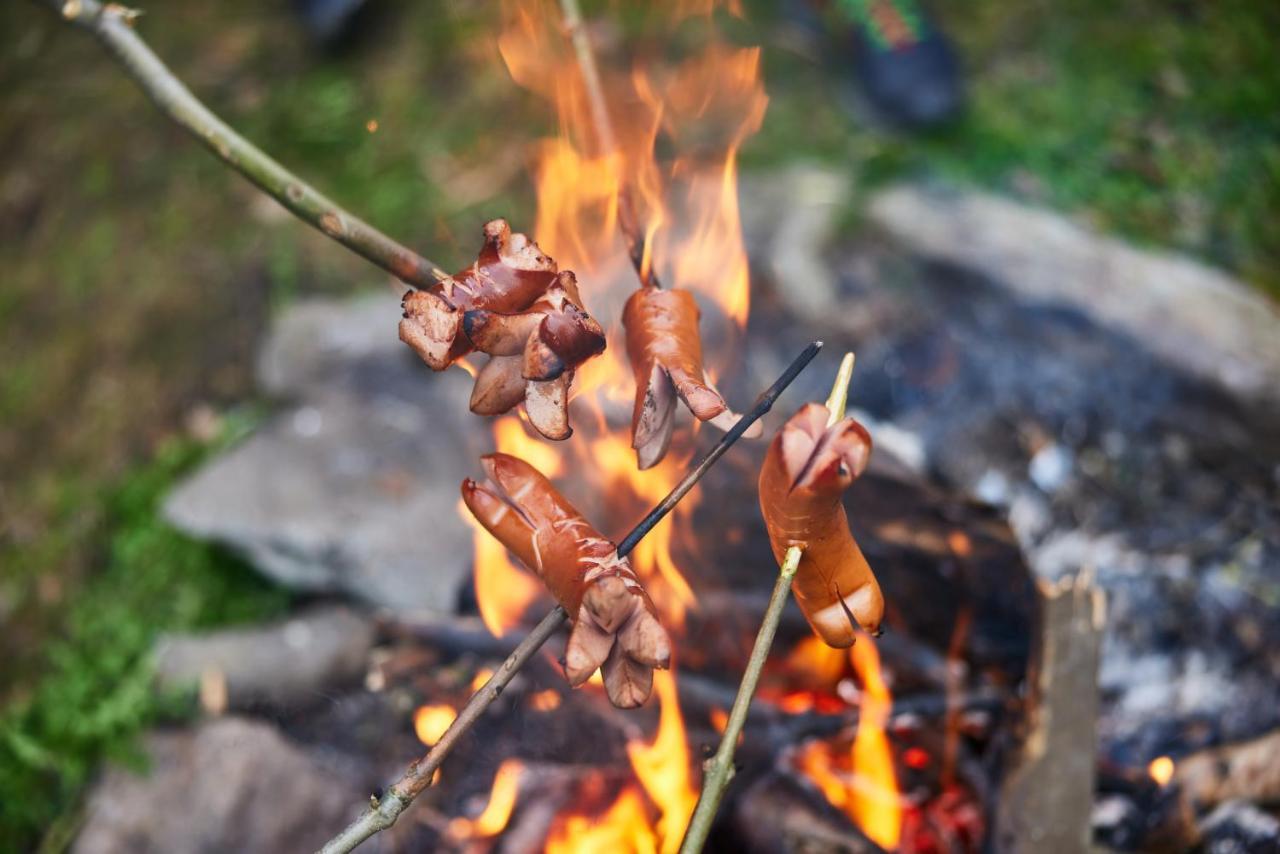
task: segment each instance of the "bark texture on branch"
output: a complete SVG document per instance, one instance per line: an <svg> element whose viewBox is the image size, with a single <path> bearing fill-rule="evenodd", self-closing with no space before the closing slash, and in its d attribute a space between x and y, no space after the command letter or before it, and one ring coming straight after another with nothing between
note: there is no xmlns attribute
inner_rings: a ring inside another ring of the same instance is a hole
<svg viewBox="0 0 1280 854"><path fill-rule="evenodd" d="M438 280L436 265L349 212L293 174L230 127L201 103L155 54L132 27L138 12L114 3L105 5L93 0L37 0L70 23L92 33L107 50L118 61L162 113L189 132L210 151L306 223L415 288L427 288Z"/></svg>

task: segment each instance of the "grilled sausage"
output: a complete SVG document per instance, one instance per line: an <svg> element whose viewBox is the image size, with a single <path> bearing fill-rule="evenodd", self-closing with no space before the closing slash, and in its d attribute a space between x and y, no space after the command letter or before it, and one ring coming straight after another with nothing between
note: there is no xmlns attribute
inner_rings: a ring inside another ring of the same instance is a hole
<svg viewBox="0 0 1280 854"><path fill-rule="evenodd" d="M462 496L469 510L486 529L537 574L574 622L565 654L566 677L575 688L602 667L606 691L614 705L628 709L642 704L651 693L653 668L666 669L670 660L670 641L658 619L652 603L626 559L619 556L615 546L598 533L541 473L523 460L499 452L481 458L487 478L482 484L468 478L462 485Z"/></svg>
<svg viewBox="0 0 1280 854"><path fill-rule="evenodd" d="M463 312L480 309L510 313L524 311L542 296L556 279L556 263L523 234L513 233L505 220L495 219L484 226L485 242L474 264L425 290L409 291L402 300L403 318L399 326L400 337L434 370L444 370L472 349L471 343L462 332Z"/></svg>
<svg viewBox="0 0 1280 854"><path fill-rule="evenodd" d="M759 479L760 504L776 560L781 564L790 546L803 546L803 554L791 589L814 632L831 647L846 648L854 644L857 628L877 634L885 606L878 582L850 532L841 494L865 470L872 447L871 438L861 424L848 417L827 428L828 410L822 404L810 403L800 409L784 426L769 447Z"/></svg>
<svg viewBox="0 0 1280 854"><path fill-rule="evenodd" d="M544 296L523 312L506 314L482 309L466 311L462 330L477 350L490 355L490 360L478 374L471 399L471 411L485 416L503 413L523 401L532 424L546 438L561 440L572 434L568 424L568 392L576 367L605 349L605 335L598 323L582 308L574 273L562 270Z"/></svg>
<svg viewBox="0 0 1280 854"><path fill-rule="evenodd" d="M727 411L726 401L705 379L699 330L699 310L691 293L683 290L665 290L645 286L632 293L624 308L623 321L626 331L627 350L636 381L632 444L636 451L640 470L650 468L662 459L670 443L674 425L675 401L677 394L699 420L708 421Z"/></svg>

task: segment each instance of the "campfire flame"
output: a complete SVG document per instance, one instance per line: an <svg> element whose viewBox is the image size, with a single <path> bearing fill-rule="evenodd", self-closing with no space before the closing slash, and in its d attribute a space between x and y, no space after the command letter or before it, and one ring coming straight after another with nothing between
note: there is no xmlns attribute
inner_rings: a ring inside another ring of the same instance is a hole
<svg viewBox="0 0 1280 854"><path fill-rule="evenodd" d="M486 838L496 836L504 830L515 808L523 765L519 760L508 759L501 764L495 774L488 801L482 813L474 819L456 818L449 823L449 834L455 838L463 839Z"/></svg>
<svg viewBox="0 0 1280 854"><path fill-rule="evenodd" d="M659 276L664 286L691 290L702 307L707 376L714 381L732 362L749 307L748 261L742 239L737 196L737 149L760 126L767 102L760 77L760 51L720 44L713 27L714 0L683 2L663 11L671 28L701 19L708 41L692 58L648 57L623 69L605 60L608 45L594 34L614 138L601 137L580 68L556 3L547 0L507 0L498 48L514 81L554 105L559 133L535 147L538 218L532 232L542 249L577 275L586 307L607 326L609 349L580 368L573 389L573 441L553 445L532 438L517 417L505 417L494 424L496 449L524 458L550 478L572 472L557 482L601 530L616 538L674 488L692 455L687 429L679 431L671 453L658 465L641 473L630 444L630 418L636 383L626 356L621 306L639 284L619 219L632 216L643 236L641 276ZM608 807L559 815L545 844L548 852L597 851L675 852L696 804L697 791L673 673L659 671L654 679L661 720L652 742L627 745L637 782L625 784ZM698 497L695 489L629 556L668 630L679 636L696 599L676 556L696 547L690 519ZM518 627L542 592L539 582L513 564L503 548L477 526L475 580L480 616L497 636Z"/></svg>
<svg viewBox="0 0 1280 854"><path fill-rule="evenodd" d="M638 783L626 783L611 805L599 815L574 812L558 817L557 826L547 844L546 852L574 852L615 851L672 854L678 850L698 796L693 779L684 723L679 707L675 677L673 671L657 671L654 675L654 688L660 707L659 727L651 742L633 741L626 746ZM654 822L650 803L656 808L659 817Z"/></svg>
<svg viewBox="0 0 1280 854"><path fill-rule="evenodd" d="M853 745L854 788L849 803L849 814L870 839L886 849L895 849L901 836L902 810L891 749L884 730L892 706L892 697L882 675L878 651L869 637L862 637L850 650L851 661L864 687L858 726Z"/></svg>
<svg viewBox="0 0 1280 854"><path fill-rule="evenodd" d="M657 671L654 676L654 686L661 708L658 730L651 744L633 743L628 745L628 754L639 781L662 815L656 825L661 854L672 854L678 850L689 819L697 803L698 792L693 783L684 723L679 707L674 671Z"/></svg>
<svg viewBox="0 0 1280 854"><path fill-rule="evenodd" d="M882 673L878 651L870 637L862 635L849 651L849 660L860 684L858 725L847 756L840 756L829 741L815 740L805 744L798 757L798 766L814 783L832 805L845 812L867 837L886 850L896 849L901 838L904 812L894 764L894 755L885 731L892 703L892 697Z"/></svg>

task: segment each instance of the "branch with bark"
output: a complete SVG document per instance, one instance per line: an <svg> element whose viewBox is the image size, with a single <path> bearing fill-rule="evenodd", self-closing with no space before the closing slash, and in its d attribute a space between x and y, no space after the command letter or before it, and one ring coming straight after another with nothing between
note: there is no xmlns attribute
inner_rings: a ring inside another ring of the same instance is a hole
<svg viewBox="0 0 1280 854"><path fill-rule="evenodd" d="M295 175L232 129L192 94L134 30L133 23L140 13L116 3L102 4L94 0L37 0L71 24L90 32L121 65L164 115L186 130L215 155L304 222L413 287L425 289L444 276L435 263L404 246L345 209Z"/></svg>

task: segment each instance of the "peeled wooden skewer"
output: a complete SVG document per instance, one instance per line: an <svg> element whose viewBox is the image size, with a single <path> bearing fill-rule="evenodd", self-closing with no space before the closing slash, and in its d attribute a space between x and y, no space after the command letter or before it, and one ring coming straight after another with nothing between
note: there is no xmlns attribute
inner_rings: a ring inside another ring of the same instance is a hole
<svg viewBox="0 0 1280 854"><path fill-rule="evenodd" d="M800 546L792 546L786 553L716 753L704 765L703 787L680 849L681 854L697 854L704 846L720 802L733 774L733 757L765 662L772 644L803 553ZM856 356L850 351L844 356L826 404L829 414L827 426L831 427L844 418L850 381Z"/></svg>

